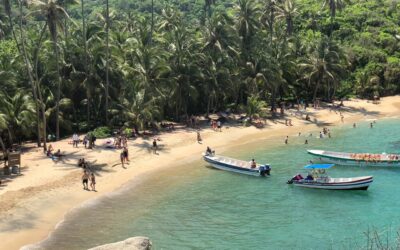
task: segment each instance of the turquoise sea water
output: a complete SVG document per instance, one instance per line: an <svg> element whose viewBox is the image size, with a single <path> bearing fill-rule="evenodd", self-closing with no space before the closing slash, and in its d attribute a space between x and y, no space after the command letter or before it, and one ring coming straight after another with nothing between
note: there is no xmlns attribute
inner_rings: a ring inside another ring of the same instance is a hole
<svg viewBox="0 0 400 250"><path fill-rule="evenodd" d="M76 210L70 213L64 221L41 246L45 249L84 249L134 236L144 235L150 237L156 249L350 249L361 248L367 244L363 233L374 228L381 232L390 228L393 232L400 228L400 169L336 167L329 172L332 177L344 177L374 175L374 182L368 191L333 191L304 189L285 184L287 180L298 172L312 158L306 154L306 149L323 149L339 151L364 152L400 152L400 120L383 120L376 123L373 129L369 129L369 122L360 123L355 130L349 125L338 127L331 127L332 139L317 139L318 131L313 132L313 137L293 135L289 135L289 145L283 145L284 138L273 138L231 149L225 155L249 160L254 157L260 163L270 163L272 167L272 176L268 178L251 177L208 168L206 163L199 161L191 165L179 166L171 170L161 172L115 194L104 198L91 205ZM304 139L309 139L309 145L304 145ZM383 233L385 241L387 234Z"/></svg>

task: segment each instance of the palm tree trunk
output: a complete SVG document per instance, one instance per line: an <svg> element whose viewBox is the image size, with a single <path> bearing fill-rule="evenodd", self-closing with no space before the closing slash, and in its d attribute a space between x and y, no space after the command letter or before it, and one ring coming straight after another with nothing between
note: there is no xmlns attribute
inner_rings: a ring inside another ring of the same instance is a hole
<svg viewBox="0 0 400 250"><path fill-rule="evenodd" d="M81 6L82 26L82 33L84 49L84 66L86 78L88 78L88 71L87 44L86 24L85 15L84 0L81 0ZM90 128L90 96L89 91L88 89L86 94L87 98L87 127Z"/></svg>
<svg viewBox="0 0 400 250"><path fill-rule="evenodd" d="M7 152L3 141L1 135L0 136L0 145L3 152L3 159L5 159Z"/></svg>
<svg viewBox="0 0 400 250"><path fill-rule="evenodd" d="M57 44L57 34L53 39L53 43L56 59L57 74L58 82L57 86L56 105L56 140L58 140L60 139L59 120L59 111L61 91L61 79L59 63L59 52Z"/></svg>
<svg viewBox="0 0 400 250"><path fill-rule="evenodd" d="M40 117L38 100L37 95L37 90L35 84L31 65L29 61L25 45L25 41L24 30L22 25L23 11L22 7L22 3L20 0L19 2L20 19L19 24L20 32L21 46L18 46L18 41L14 31L13 28L12 20L11 15L9 16L10 26L12 30L13 35L18 48L19 52L23 57L26 69L28 74L29 80L32 90L32 92L35 103L37 123L37 144L39 148L41 146L40 133Z"/></svg>
<svg viewBox="0 0 400 250"><path fill-rule="evenodd" d="M109 2L110 1L106 0L106 86L105 93L106 97L105 104L105 115L106 123L108 126L108 119L109 93L109 53L110 55L109 46Z"/></svg>
<svg viewBox="0 0 400 250"><path fill-rule="evenodd" d="M9 138L10 148L14 147L13 146L13 138L10 128L7 128Z"/></svg>
<svg viewBox="0 0 400 250"><path fill-rule="evenodd" d="M42 123L43 148L45 152L47 149L47 125L45 111L46 110L45 105L43 101L42 95L40 87L40 82L38 74L38 69L39 53L42 43L44 34L47 28L47 21L43 26L40 35L34 54L35 66L35 71L36 85L38 96L39 99L42 119L43 125Z"/></svg>
<svg viewBox="0 0 400 250"><path fill-rule="evenodd" d="M316 99L316 98L318 90L320 84L320 80L318 80L316 84L316 86L314 90L313 99L313 103L315 107Z"/></svg>
<svg viewBox="0 0 400 250"><path fill-rule="evenodd" d="M150 39L150 43L151 45L153 40L154 24L154 0L151 0L151 30Z"/></svg>

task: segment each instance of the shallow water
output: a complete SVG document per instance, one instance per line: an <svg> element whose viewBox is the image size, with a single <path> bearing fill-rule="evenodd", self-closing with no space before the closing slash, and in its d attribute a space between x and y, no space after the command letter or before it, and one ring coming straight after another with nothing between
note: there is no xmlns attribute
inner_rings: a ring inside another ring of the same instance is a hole
<svg viewBox="0 0 400 250"><path fill-rule="evenodd" d="M374 175L374 182L368 191L332 191L303 189L285 184L287 180L298 172L312 158L305 153L305 149L323 149L339 151L364 152L399 152L400 131L399 120L381 120L370 130L368 122L358 124L356 129L346 126L331 128L333 138L329 139L317 139L318 132L313 132L313 137L290 135L289 145L283 145L283 138L272 138L229 150L227 155L248 160L254 157L259 163L271 163L273 175L269 178L250 177L209 168L202 161L161 172L137 184L129 186L122 191L102 199L91 205L71 212L66 219L46 241L41 243L43 249L85 249L98 245L121 240L133 236L145 235L151 238L155 249L344 249L352 249L365 246L366 242L364 234L367 230L375 228L381 231L390 228L394 231L400 227L400 218L399 214L400 202L399 181L400 169L359 168L353 167L336 167L329 172L332 177L346 177L368 175ZM304 145L304 139L309 139L309 145Z"/></svg>

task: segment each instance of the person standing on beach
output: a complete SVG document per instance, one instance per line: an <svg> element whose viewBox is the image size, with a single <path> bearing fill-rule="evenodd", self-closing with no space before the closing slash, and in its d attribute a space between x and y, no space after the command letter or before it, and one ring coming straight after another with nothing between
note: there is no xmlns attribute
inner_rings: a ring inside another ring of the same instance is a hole
<svg viewBox="0 0 400 250"><path fill-rule="evenodd" d="M122 152L123 154L123 159L124 163L129 162L128 154L129 156L128 148L126 147L124 147Z"/></svg>
<svg viewBox="0 0 400 250"><path fill-rule="evenodd" d="M96 191L95 187L96 183L95 176L93 172L92 172L90 176L90 185L92 189L92 191Z"/></svg>
<svg viewBox="0 0 400 250"><path fill-rule="evenodd" d="M120 159L122 167L124 168L125 159L123 150L120 154Z"/></svg>
<svg viewBox="0 0 400 250"><path fill-rule="evenodd" d="M373 123L371 121L370 125L370 128L373 128Z"/></svg>
<svg viewBox="0 0 400 250"><path fill-rule="evenodd" d="M288 144L288 135L285 140L285 144Z"/></svg>
<svg viewBox="0 0 400 250"><path fill-rule="evenodd" d="M306 139L304 144L308 144L308 140Z"/></svg>
<svg viewBox="0 0 400 250"><path fill-rule="evenodd" d="M85 148L87 148L88 141L88 137L86 134L83 139L83 143Z"/></svg>
<svg viewBox="0 0 400 250"><path fill-rule="evenodd" d="M221 123L218 119L217 124L217 129L220 131L218 132L222 132Z"/></svg>
<svg viewBox="0 0 400 250"><path fill-rule="evenodd" d="M77 133L74 133L72 139L73 143L73 147L78 147L79 141L79 137Z"/></svg>
<svg viewBox="0 0 400 250"><path fill-rule="evenodd" d="M156 154L157 154L157 142L155 138L153 141L153 153Z"/></svg>
<svg viewBox="0 0 400 250"><path fill-rule="evenodd" d="M84 190L88 190L88 182L89 176L86 170L85 170L82 176L82 180L83 188Z"/></svg>
<svg viewBox="0 0 400 250"><path fill-rule="evenodd" d="M202 141L202 139L200 133L200 131L197 131L197 141L200 145Z"/></svg>

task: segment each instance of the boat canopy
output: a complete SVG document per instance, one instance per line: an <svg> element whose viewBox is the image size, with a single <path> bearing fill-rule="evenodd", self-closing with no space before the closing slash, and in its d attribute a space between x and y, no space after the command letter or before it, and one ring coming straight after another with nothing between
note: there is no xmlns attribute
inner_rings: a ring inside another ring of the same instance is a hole
<svg viewBox="0 0 400 250"><path fill-rule="evenodd" d="M312 165L308 165L303 168L307 169L328 169L334 166L334 164L310 164Z"/></svg>

